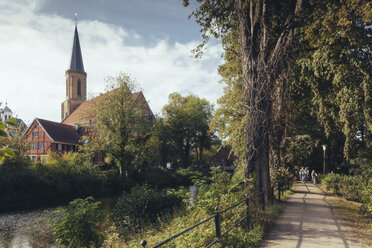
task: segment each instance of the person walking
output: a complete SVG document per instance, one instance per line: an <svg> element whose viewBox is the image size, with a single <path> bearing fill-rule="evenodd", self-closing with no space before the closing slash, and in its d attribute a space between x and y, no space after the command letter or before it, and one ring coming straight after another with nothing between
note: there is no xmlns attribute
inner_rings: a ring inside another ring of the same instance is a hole
<svg viewBox="0 0 372 248"><path fill-rule="evenodd" d="M312 169L312 171L311 175L313 184L317 184L317 174L314 169L313 171Z"/></svg>
<svg viewBox="0 0 372 248"><path fill-rule="evenodd" d="M308 167L305 167L305 171L306 175L305 177L305 181L309 181L310 179L310 173Z"/></svg>
<svg viewBox="0 0 372 248"><path fill-rule="evenodd" d="M299 173L300 174L301 182L302 183L304 183L306 175L306 171L305 171L304 167L302 167Z"/></svg>

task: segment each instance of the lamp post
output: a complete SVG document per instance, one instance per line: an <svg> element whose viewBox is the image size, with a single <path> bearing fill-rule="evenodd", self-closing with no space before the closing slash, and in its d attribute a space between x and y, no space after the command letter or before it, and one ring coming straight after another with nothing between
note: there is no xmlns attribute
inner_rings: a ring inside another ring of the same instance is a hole
<svg viewBox="0 0 372 248"><path fill-rule="evenodd" d="M325 174L325 161L326 149L326 145L322 145L323 151L323 174Z"/></svg>

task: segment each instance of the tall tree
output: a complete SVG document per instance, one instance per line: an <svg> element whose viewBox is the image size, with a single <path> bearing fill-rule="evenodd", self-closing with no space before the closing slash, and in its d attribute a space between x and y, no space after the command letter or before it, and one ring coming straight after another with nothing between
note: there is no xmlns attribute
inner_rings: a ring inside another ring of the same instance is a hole
<svg viewBox="0 0 372 248"><path fill-rule="evenodd" d="M196 96L191 95L184 97L177 93L173 93L169 95L169 103L163 107L163 112L165 125L169 130L171 134L170 138L174 146L174 150L177 154L176 156L181 159L183 166L189 166L191 163L190 158L191 150L195 155L195 159L194 163L199 164L203 163L203 153L205 149L210 147L212 139L212 135L209 131L209 124L211 120L213 110L213 106L205 99L202 99Z"/></svg>
<svg viewBox="0 0 372 248"><path fill-rule="evenodd" d="M223 37L233 31L237 31L240 49L239 53L242 71L243 92L243 106L247 114L245 126L246 142L245 152L246 176L249 176L250 168L254 166L256 173L256 181L257 191L266 191L266 201L271 195L269 167L269 138L272 115L272 89L276 80L287 73L288 63L288 58L292 56L294 52L292 46L296 38L296 23L302 9L302 0L296 0L284 2L280 1L258 0L254 1L248 0L226 0L222 1L204 0L197 0L201 4L193 13L197 21L202 27L203 36L207 37L209 33L217 37ZM189 1L185 0L183 4L187 5Z"/></svg>
<svg viewBox="0 0 372 248"><path fill-rule="evenodd" d="M354 147L358 140L357 136L361 137L363 141L366 134L371 133L372 93L372 49L372 31L371 27L372 21L372 5L370 1L360 0L345 1L317 2L313 9L313 13L306 18L306 24L303 29L304 37L310 49L298 62L299 71L296 76L292 87L294 92L298 92L302 88L308 88L309 113L313 116L322 127L326 136L329 140L338 133L344 134L343 152L345 160L349 161L353 154ZM297 100L304 100L297 97Z"/></svg>
<svg viewBox="0 0 372 248"><path fill-rule="evenodd" d="M121 176L126 171L135 165L140 166L146 160L146 150L144 147L150 136L150 132L152 123L148 115L145 99L140 97L140 94L133 94L139 88L130 77L124 73L120 73L117 77L107 77L108 84L106 93L98 97L94 101L95 106L93 110L95 113L95 129L90 137L88 136L89 142L89 146L81 148L89 150L89 147L93 147L93 152L102 151L106 154L106 161L111 161L117 165Z"/></svg>

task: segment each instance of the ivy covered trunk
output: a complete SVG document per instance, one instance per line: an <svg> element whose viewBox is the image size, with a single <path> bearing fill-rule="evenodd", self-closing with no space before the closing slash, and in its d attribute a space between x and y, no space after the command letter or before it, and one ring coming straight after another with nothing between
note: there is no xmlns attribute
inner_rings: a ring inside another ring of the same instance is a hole
<svg viewBox="0 0 372 248"><path fill-rule="evenodd" d="M242 66L244 86L244 102L247 113L246 134L247 132L246 149L246 177L253 167L256 173L256 190L259 192L264 191L266 200L269 201L271 194L269 164L269 135L271 116L271 94L272 86L270 72L268 72L265 59L268 48L267 10L266 1L254 1L236 0L236 6L238 14L240 41L242 53Z"/></svg>
<svg viewBox="0 0 372 248"><path fill-rule="evenodd" d="M289 7L290 9L280 32L279 35L274 35L274 21L271 13L273 2L269 0L258 0L254 1L244 0L236 0L235 5L238 22L238 29L240 40L242 68L242 75L244 87L244 102L247 113L246 133L247 133L245 156L246 160L246 176L250 176L249 173L253 167L256 173L256 186L258 192L265 191L265 197L266 203L270 202L272 196L271 192L270 173L269 167L270 159L270 135L272 115L272 100L274 83L288 71L288 65L286 59L291 53L290 49L294 39L294 16L302 9L302 0L292 1ZM280 151L276 148L279 156Z"/></svg>

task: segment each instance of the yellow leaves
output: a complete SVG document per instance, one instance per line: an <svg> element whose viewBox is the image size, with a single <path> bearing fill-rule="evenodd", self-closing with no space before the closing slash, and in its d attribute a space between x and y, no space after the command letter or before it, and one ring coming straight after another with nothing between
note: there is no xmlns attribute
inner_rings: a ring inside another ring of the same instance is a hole
<svg viewBox="0 0 372 248"><path fill-rule="evenodd" d="M343 26L348 26L352 24L352 21L347 19L346 17L342 17L344 18L340 18L338 22L338 25Z"/></svg>

